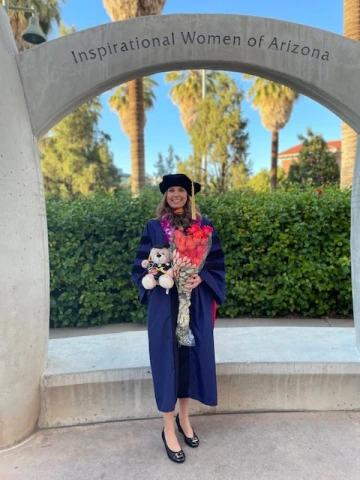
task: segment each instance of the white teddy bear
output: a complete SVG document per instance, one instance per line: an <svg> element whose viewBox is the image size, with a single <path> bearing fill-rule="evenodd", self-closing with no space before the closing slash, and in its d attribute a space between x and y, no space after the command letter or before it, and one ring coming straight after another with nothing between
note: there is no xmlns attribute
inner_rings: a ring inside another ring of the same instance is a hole
<svg viewBox="0 0 360 480"><path fill-rule="evenodd" d="M141 264L142 268L148 269L148 273L142 278L142 284L146 290L152 290L157 284L166 289L170 289L174 284L173 275L173 271L171 267L170 256L170 251L167 245L161 245L159 246L155 246L150 250L149 260L143 260ZM154 269L158 272L155 274L149 273Z"/></svg>

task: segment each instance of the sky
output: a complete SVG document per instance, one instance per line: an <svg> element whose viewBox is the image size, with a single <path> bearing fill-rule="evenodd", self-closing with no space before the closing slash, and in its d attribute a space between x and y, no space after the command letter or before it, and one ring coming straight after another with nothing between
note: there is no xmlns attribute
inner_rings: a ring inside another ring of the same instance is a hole
<svg viewBox="0 0 360 480"><path fill-rule="evenodd" d="M330 31L339 34L343 34L343 0L254 0L167 0L162 14L189 13L214 13L248 15L266 17L298 23ZM159 152L166 156L170 143L174 148L175 153L184 160L193 152L189 137L182 126L178 107L174 105L169 97L170 85L165 83L165 72L153 76L159 85L155 90L156 100L154 109L148 111L145 130L146 174L154 175L154 164L157 160ZM341 122L339 118L317 103L302 95L295 105L289 123L280 131L279 142L279 152L283 151L299 143L298 134L305 134L308 126L316 133L320 133L327 141L341 139ZM259 112L251 107L250 102L246 100L246 93L252 82L244 81L241 74L231 73L244 92L244 100L242 106L242 116L249 121L247 129L250 136L249 157L252 163L252 173L255 174L264 168L270 169L270 155L271 133L262 127ZM131 173L130 150L130 139L122 132L117 115L108 108L109 91L100 96L103 107L100 129L111 136L110 148L114 157L114 163L125 173ZM75 25L78 31L111 21L103 6L102 0L66 0L66 4L62 5L62 20L68 26ZM57 34L56 29L53 35Z"/></svg>

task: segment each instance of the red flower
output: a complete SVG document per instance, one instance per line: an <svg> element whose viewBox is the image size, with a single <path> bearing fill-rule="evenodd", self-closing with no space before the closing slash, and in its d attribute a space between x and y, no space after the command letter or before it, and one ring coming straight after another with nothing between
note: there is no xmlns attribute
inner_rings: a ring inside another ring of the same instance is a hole
<svg viewBox="0 0 360 480"><path fill-rule="evenodd" d="M199 241L202 237L203 236L203 232L200 230L198 230L198 231L193 234L195 235L193 235L195 239Z"/></svg>
<svg viewBox="0 0 360 480"><path fill-rule="evenodd" d="M181 230L175 230L174 232L174 236L175 240L180 240L180 238L181 238L183 234Z"/></svg>
<svg viewBox="0 0 360 480"><path fill-rule="evenodd" d="M320 195L324 192L320 189L318 189L317 192L318 195Z"/></svg>
<svg viewBox="0 0 360 480"><path fill-rule="evenodd" d="M173 241L177 251L179 259L189 259L192 265L198 268L204 261L209 248L209 238L213 230L213 228L209 225L202 227L198 224L192 224L186 231L182 230L175 230Z"/></svg>
<svg viewBox="0 0 360 480"><path fill-rule="evenodd" d="M187 233L194 234L202 229L201 228L198 224L194 224L192 225L187 229Z"/></svg>
<svg viewBox="0 0 360 480"><path fill-rule="evenodd" d="M196 250L191 250L187 251L187 256L192 260L196 257L197 253L196 254Z"/></svg>
<svg viewBox="0 0 360 480"><path fill-rule="evenodd" d="M179 251L184 252L186 250L186 246L185 239L181 238L178 242L174 242L176 247Z"/></svg>
<svg viewBox="0 0 360 480"><path fill-rule="evenodd" d="M186 241L186 246L187 248L192 250L193 249L196 247L196 243L195 239L194 239L190 237L188 237Z"/></svg>
<svg viewBox="0 0 360 480"><path fill-rule="evenodd" d="M194 257L192 261L195 266L199 267L201 265L202 261L202 259L197 257Z"/></svg>
<svg viewBox="0 0 360 480"><path fill-rule="evenodd" d="M203 245L198 245L196 248L197 254L199 254L199 256L203 256L206 252L207 250L207 246Z"/></svg>
<svg viewBox="0 0 360 480"><path fill-rule="evenodd" d="M204 233L205 234L208 236L212 233L213 229L211 226L205 225L207 226L204 226L202 230Z"/></svg>

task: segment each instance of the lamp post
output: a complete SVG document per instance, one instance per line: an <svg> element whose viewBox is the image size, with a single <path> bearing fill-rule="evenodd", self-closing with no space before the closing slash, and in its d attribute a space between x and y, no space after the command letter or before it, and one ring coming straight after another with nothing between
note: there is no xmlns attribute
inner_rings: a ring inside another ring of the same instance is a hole
<svg viewBox="0 0 360 480"><path fill-rule="evenodd" d="M46 37L41 28L39 22L37 15L37 11L35 7L21 7L10 5L10 0L2 0L2 5L3 5L8 16L9 16L9 11L11 10L28 12L32 13L30 20L29 25L22 35L22 38L29 43L36 44L40 44L46 41Z"/></svg>

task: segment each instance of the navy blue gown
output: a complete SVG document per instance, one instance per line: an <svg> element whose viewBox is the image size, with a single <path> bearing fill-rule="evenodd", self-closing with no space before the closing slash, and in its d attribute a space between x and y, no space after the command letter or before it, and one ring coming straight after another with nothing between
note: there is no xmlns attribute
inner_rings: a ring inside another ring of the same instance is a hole
<svg viewBox="0 0 360 480"><path fill-rule="evenodd" d="M214 229L212 235L212 245L203 268L199 275L204 281L191 292L190 326L195 338L195 347L178 346L175 333L178 309L178 298L175 284L167 294L164 288L158 286L149 291L142 288L141 279L148 271L141 267L142 260L148 258L150 250L153 245L166 243L165 235L159 220L153 219L146 224L140 243L133 269L132 278L139 289L141 304L148 304L148 312L147 319L150 360L156 401L159 411L164 413L174 411L177 398L191 398L210 406L217 406L217 394L213 328L213 303L222 304L225 296L225 275L224 258L219 237ZM208 225L213 226L207 218L202 217L201 226Z"/></svg>

